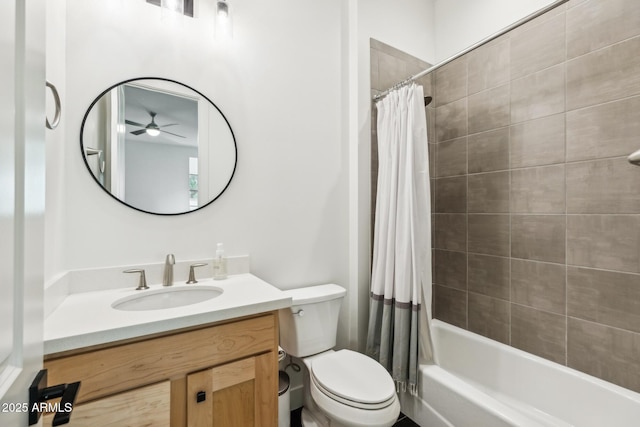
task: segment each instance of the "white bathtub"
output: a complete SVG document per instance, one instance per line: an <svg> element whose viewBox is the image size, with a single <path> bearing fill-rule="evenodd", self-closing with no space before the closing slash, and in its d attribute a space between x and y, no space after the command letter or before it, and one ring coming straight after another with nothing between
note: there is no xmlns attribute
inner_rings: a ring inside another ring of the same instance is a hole
<svg viewBox="0 0 640 427"><path fill-rule="evenodd" d="M415 398L407 394L401 395L402 411L423 427L487 427L520 426L630 427L640 426L640 394L634 392L456 327L434 319L432 326L433 340L439 365L421 365L420 396Z"/></svg>

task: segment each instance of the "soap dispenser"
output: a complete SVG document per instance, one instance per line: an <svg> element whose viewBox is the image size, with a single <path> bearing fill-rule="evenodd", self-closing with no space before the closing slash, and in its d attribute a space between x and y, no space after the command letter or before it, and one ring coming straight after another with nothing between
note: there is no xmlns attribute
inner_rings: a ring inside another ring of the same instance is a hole
<svg viewBox="0 0 640 427"><path fill-rule="evenodd" d="M215 258L213 262L213 280L222 280L227 278L227 261L224 255L224 250L222 242L217 244L216 254Z"/></svg>

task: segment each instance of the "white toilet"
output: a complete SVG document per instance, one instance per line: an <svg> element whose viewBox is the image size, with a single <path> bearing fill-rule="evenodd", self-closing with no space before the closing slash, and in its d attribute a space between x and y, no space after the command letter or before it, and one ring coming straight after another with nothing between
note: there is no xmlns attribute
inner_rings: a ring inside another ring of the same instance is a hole
<svg viewBox="0 0 640 427"><path fill-rule="evenodd" d="M363 354L348 350L332 351L336 343L337 326L341 302L346 293L345 289L333 284L322 285L285 291L292 299L292 308L279 311L280 327L280 345L289 354L304 361L304 407L302 413L302 425L308 427L390 427L396 422L400 411L400 406L393 381L390 375L378 362Z"/></svg>

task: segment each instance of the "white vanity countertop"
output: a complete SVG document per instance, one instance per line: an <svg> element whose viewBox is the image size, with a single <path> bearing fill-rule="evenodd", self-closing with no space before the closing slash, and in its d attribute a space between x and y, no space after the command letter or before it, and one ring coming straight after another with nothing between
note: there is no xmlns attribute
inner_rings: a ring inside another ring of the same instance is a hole
<svg viewBox="0 0 640 427"><path fill-rule="evenodd" d="M205 279L198 282L199 286L211 286L221 288L224 292L218 297L194 304L166 309L138 311L125 311L112 308L112 303L124 297L143 294L146 290L138 291L132 288L124 288L69 294L55 310L44 321L44 354L51 354L153 334L246 316L279 309L291 306L291 298L280 290L251 274L238 274L222 280ZM173 288L193 286L182 283L175 284ZM150 289L162 289L162 285L151 285Z"/></svg>

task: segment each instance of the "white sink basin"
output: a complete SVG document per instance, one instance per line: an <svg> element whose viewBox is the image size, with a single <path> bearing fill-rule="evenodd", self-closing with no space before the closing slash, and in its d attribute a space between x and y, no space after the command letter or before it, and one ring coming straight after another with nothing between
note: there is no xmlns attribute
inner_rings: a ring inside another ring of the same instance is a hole
<svg viewBox="0 0 640 427"><path fill-rule="evenodd" d="M135 311L158 310L173 308L194 304L209 300L219 296L224 292L220 288L208 286L199 286L180 287L174 288L171 287L155 290L142 291L138 294L125 297L115 301L112 305L113 309L128 311Z"/></svg>

